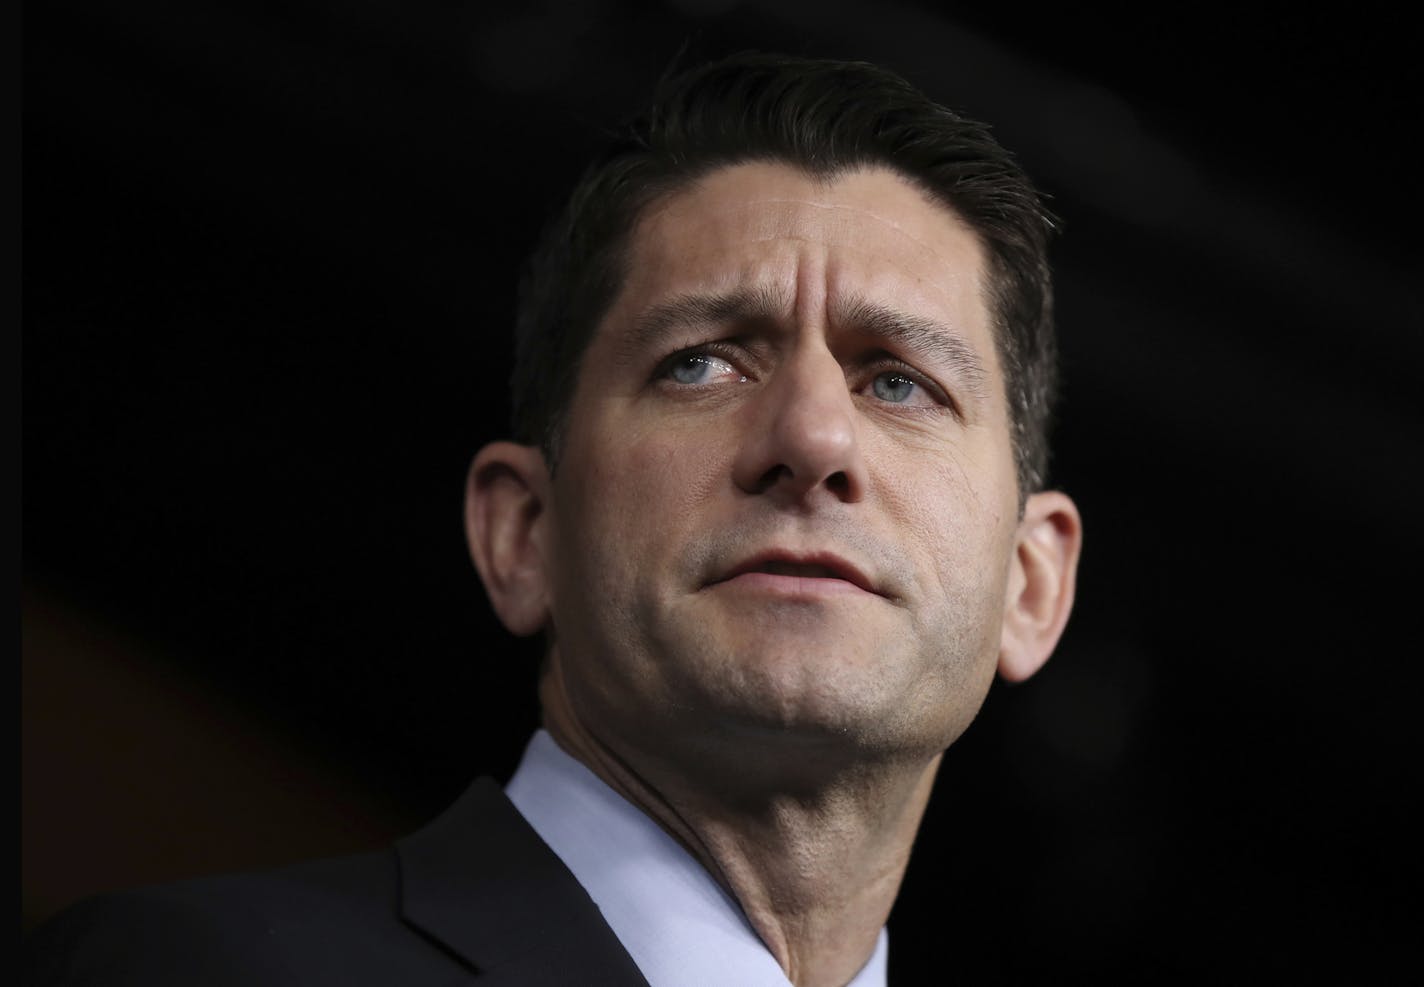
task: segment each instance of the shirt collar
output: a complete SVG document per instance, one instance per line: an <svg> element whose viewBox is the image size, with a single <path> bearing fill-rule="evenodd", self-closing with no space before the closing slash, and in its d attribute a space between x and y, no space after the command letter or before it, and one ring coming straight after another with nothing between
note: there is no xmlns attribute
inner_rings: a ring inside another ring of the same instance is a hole
<svg viewBox="0 0 1424 987"><path fill-rule="evenodd" d="M652 987L706 983L733 983L756 987L789 987L790 982L735 902L687 851L654 822L556 744L547 732L539 729L530 742L518 768L505 791L518 810L586 890ZM847 987L885 987L888 941L882 928L872 957Z"/></svg>

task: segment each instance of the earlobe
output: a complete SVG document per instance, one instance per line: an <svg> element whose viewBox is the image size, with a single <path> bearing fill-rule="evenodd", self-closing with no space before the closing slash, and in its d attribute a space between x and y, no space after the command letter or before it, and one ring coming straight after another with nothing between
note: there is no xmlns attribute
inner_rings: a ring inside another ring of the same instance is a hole
<svg viewBox="0 0 1424 987"><path fill-rule="evenodd" d="M484 447L476 456L468 473L465 500L465 527L470 552L496 614L513 635L535 634L546 625L549 604L545 544L546 507L550 483L545 459L538 448L507 442L496 442Z"/></svg>
<svg viewBox="0 0 1424 987"><path fill-rule="evenodd" d="M1011 562L998 668L1003 679L1016 682L1029 678L1047 662L1065 627L1074 600L1076 573L1082 542L1082 522L1075 504L1064 494L1053 490L1029 496L1016 536L1015 558Z"/></svg>

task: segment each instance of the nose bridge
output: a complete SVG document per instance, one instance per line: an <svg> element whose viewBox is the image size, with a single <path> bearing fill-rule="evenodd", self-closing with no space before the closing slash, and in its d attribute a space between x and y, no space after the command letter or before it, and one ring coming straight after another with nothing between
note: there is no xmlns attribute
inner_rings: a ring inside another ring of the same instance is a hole
<svg viewBox="0 0 1424 987"><path fill-rule="evenodd" d="M821 333L800 333L763 391L757 433L748 446L749 457L743 466L742 486L760 492L776 486L800 498L822 484L844 499L858 499L863 485L855 406L847 387L844 371Z"/></svg>
<svg viewBox="0 0 1424 987"><path fill-rule="evenodd" d="M796 345L782 369L787 379L779 396L783 399L779 419L793 428L789 438L796 438L813 447L828 443L838 448L854 438L853 410L843 368L819 335L807 333Z"/></svg>

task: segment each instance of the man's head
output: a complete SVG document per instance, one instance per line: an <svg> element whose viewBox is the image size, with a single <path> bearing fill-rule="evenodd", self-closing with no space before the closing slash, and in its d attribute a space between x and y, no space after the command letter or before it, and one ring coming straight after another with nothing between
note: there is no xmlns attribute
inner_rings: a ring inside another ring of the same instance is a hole
<svg viewBox="0 0 1424 987"><path fill-rule="evenodd" d="M1021 497L1041 489L1047 476L1049 421L1057 383L1051 283L1046 251L1053 224L1031 182L985 126L940 107L896 75L872 65L746 53L689 71L664 82L649 109L621 131L585 172L559 219L547 230L530 263L521 293L513 384L513 429L516 440L541 446L555 463L583 350L628 275L628 237L644 208L719 168L748 161L778 161L822 179L871 166L888 168L913 182L931 199L951 208L977 235L985 251L989 277L986 288L1006 389Z"/></svg>
<svg viewBox="0 0 1424 987"><path fill-rule="evenodd" d="M1022 419L1047 398L1052 362L1042 241L1048 228L1028 185L984 132L899 89L899 101L858 107L860 81L885 78L870 68L750 60L709 68L653 114L652 130L703 134L675 151L639 152L580 187L562 243L546 245L521 331L562 325L542 343L521 339L520 445L499 442L483 450L472 468L467 517L474 557L498 613L515 633L549 633L544 707L559 730L584 733L625 763L664 761L669 778L692 762L740 772L754 765L725 757L727 750L758 751L757 769L794 772L819 758L932 757L955 739L976 713L996 669L1012 680L1028 677L1048 658L1070 608L1080 522L1066 496L1032 490L1043 456L1025 465ZM875 144L795 124L797 105L828 126L841 117L883 118L884 139L960 177L943 188L880 157ZM903 104L961 134L958 144L916 136ZM701 85L758 122L738 131L739 115L690 94ZM765 145L773 129L809 159L788 161ZM975 185L974 217L949 194ZM1011 398L1032 372L1038 398ZM791 759L779 762L765 741L775 736Z"/></svg>

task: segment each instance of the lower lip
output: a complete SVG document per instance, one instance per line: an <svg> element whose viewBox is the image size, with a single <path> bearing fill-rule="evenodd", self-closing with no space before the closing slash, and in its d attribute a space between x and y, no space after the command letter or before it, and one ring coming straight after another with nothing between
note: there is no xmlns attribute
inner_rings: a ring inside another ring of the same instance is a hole
<svg viewBox="0 0 1424 987"><path fill-rule="evenodd" d="M788 599L803 598L817 598L847 595L871 596L875 595L846 580L832 577L814 577L756 572L747 572L716 584L725 587Z"/></svg>

